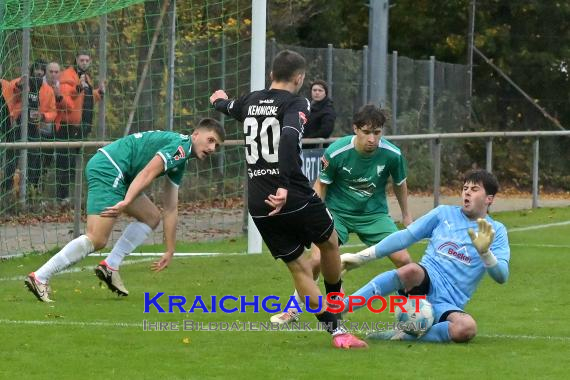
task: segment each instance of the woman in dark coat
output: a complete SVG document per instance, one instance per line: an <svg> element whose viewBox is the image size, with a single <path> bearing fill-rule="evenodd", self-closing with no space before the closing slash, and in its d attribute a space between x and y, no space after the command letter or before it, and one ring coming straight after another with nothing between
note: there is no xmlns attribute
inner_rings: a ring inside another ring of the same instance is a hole
<svg viewBox="0 0 570 380"><path fill-rule="evenodd" d="M333 102L328 96L328 87L326 82L322 80L316 80L311 83L311 113L304 129L304 138L328 138L332 134L336 117L336 113L333 106ZM304 148L310 148L318 146L317 145L305 145Z"/></svg>

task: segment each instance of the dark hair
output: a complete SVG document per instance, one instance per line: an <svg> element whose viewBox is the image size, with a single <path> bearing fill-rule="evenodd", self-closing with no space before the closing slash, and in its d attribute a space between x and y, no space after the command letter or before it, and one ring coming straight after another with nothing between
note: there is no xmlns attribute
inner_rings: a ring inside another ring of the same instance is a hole
<svg viewBox="0 0 570 380"><path fill-rule="evenodd" d="M324 88L325 96L328 96L328 84L324 80L318 79L316 80L315 80L310 84L310 88L312 91L313 86L318 85Z"/></svg>
<svg viewBox="0 0 570 380"><path fill-rule="evenodd" d="M382 128L386 121L386 117L383 111L378 107L372 104L368 104L361 107L353 117L353 123L357 128L361 128L365 126L365 125L369 125L373 128Z"/></svg>
<svg viewBox="0 0 570 380"><path fill-rule="evenodd" d="M46 68L47 62L43 59L39 59L35 61L30 65L29 74L31 78L33 75L34 71L38 69L43 71L44 75L46 72Z"/></svg>
<svg viewBox="0 0 570 380"><path fill-rule="evenodd" d="M80 50L78 51L77 51L75 55L75 59L76 59L80 56L82 55L89 56L91 59L91 53L86 50Z"/></svg>
<svg viewBox="0 0 570 380"><path fill-rule="evenodd" d="M464 177L463 184L470 183L477 184L481 184L485 190L486 194L495 196L499 189L499 185L497 180L495 176L491 173L485 170L481 169L473 170L466 173Z"/></svg>
<svg viewBox="0 0 570 380"><path fill-rule="evenodd" d="M305 72L306 64L305 58L300 54L296 52L288 50L284 50L276 55L272 63L272 79L277 82L290 81L293 77L295 75L299 73Z"/></svg>
<svg viewBox="0 0 570 380"><path fill-rule="evenodd" d="M212 131L213 131L217 134L221 141L221 142L225 141L225 131L222 125L216 120L212 118L202 118L198 123L196 127L196 129L206 129Z"/></svg>

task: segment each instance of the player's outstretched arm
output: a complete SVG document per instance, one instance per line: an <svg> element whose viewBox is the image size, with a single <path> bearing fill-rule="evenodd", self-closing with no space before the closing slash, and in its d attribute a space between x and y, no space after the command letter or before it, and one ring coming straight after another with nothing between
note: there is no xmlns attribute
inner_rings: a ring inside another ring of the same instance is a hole
<svg viewBox="0 0 570 380"><path fill-rule="evenodd" d="M363 265L368 262L376 259L375 250L374 252L375 247L373 246L353 254L351 253L345 253L340 256L341 260L341 276L345 274L346 272L357 268Z"/></svg>
<svg viewBox="0 0 570 380"><path fill-rule="evenodd" d="M341 255L341 270L344 272L354 269L370 261L384 257L408 247L420 239L415 237L407 228L393 233L377 244L355 254L345 254Z"/></svg>
<svg viewBox="0 0 570 380"><path fill-rule="evenodd" d="M402 217L402 222L406 227L413 222L413 218L409 210L408 203L408 195L407 182L405 181L399 185L393 184L393 189L395 194L401 211Z"/></svg>
<svg viewBox="0 0 570 380"><path fill-rule="evenodd" d="M159 261L153 262L151 266L151 270L158 272L166 268L170 263L175 252L176 238L176 229L178 218L178 187L173 184L167 177L165 181L163 193L163 218L164 242L167 249Z"/></svg>
<svg viewBox="0 0 570 380"><path fill-rule="evenodd" d="M504 259L498 260L491 250L490 248L495 238L495 231L490 223L484 219L481 218L477 220L478 226L478 232L476 232L472 229L468 229L468 233L474 246L479 254L490 276L497 282L501 284L505 283L507 281L509 274L508 262Z"/></svg>

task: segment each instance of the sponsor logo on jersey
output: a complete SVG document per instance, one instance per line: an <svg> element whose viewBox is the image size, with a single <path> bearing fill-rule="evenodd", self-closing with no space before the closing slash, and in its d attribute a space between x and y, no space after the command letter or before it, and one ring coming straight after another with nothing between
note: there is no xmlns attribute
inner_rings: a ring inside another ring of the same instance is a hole
<svg viewBox="0 0 570 380"><path fill-rule="evenodd" d="M258 101L260 102L258 103L263 104L270 104L274 103L274 99L263 99Z"/></svg>
<svg viewBox="0 0 570 380"><path fill-rule="evenodd" d="M177 150L173 157L175 159L173 160L179 161L177 160L182 159L186 157L186 154L183 147L181 146L180 145L177 149Z"/></svg>
<svg viewBox="0 0 570 380"><path fill-rule="evenodd" d="M279 170L278 168L274 169L270 168L266 169L257 169L253 170L248 168L248 175L250 179L254 177L268 175L279 175Z"/></svg>
<svg viewBox="0 0 570 380"><path fill-rule="evenodd" d="M341 169L349 173L350 175L353 168L348 168L344 166L341 168Z"/></svg>
<svg viewBox="0 0 570 380"><path fill-rule="evenodd" d="M437 252L442 255L452 259L460 262L466 265L471 265L472 259L468 254L466 246L460 246L453 242L446 242L437 247Z"/></svg>
<svg viewBox="0 0 570 380"><path fill-rule="evenodd" d="M359 196L365 198L371 197L374 193L376 189L376 184L369 182L369 178L363 177L353 181L348 187L349 189L353 191Z"/></svg>

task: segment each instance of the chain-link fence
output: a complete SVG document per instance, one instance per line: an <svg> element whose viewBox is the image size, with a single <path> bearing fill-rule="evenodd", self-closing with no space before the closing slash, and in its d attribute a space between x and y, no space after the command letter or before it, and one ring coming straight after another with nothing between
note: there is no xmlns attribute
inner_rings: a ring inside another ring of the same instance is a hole
<svg viewBox="0 0 570 380"><path fill-rule="evenodd" d="M208 97L216 88L225 88L232 97L249 91L251 2L241 0L172 2L165 0L131 1L106 1L106 9L78 0L61 0L57 2L25 0L22 4L33 4L33 18L15 17L25 8L10 8L18 2L10 1L1 16L4 21L0 30L0 76L3 80L0 101L0 142L31 141L113 140L128 133L154 129L169 129L186 132L203 116L221 117L209 107ZM17 149L0 147L0 254L50 249L67 241L78 222L72 211L81 209L76 192L80 192L83 203L85 189L80 172L75 174L75 167L82 168L96 149L56 149L48 147ZM504 130L504 125L484 125L476 122L485 119L480 114L472 124L467 124L466 92L467 66L429 60L413 60L393 53L388 58L387 102L384 106L391 118L384 134L392 135L458 132L478 130ZM191 161L180 195L182 216L178 233L181 240L199 240L228 237L241 233L243 225L244 163L241 147L229 146L204 162ZM308 63L307 79L301 94L309 97L308 84L316 78L328 80L337 116L333 137L352 133L351 122L354 112L369 99L368 49L312 48L284 45L270 39L266 48L267 81L272 57L280 50L287 48L303 53ZM59 119L38 118L37 90L30 67L35 63L43 62L47 83L49 62L58 63L62 72L75 65L77 53L88 54L92 60L88 72L93 90L104 87L101 101L92 104L92 118L80 136L55 133L64 123ZM521 190L531 191L532 139L506 140L497 137L494 147L494 169L501 181L519 186ZM441 186L455 187L460 173L474 166L484 167L486 160L485 142L474 140L446 140L441 152ZM397 143L402 149L409 163L408 185L411 190L433 191L433 145L426 141L401 140ZM565 187L570 183L567 160L563 160L567 138L547 139L541 151L540 183ZM223 119L229 139L241 139L241 127L237 122ZM148 194L160 203L158 187L152 187ZM19 103L20 115L12 105L16 99ZM162 239L159 231L153 236L156 243ZM485 103L482 96L473 103Z"/></svg>

